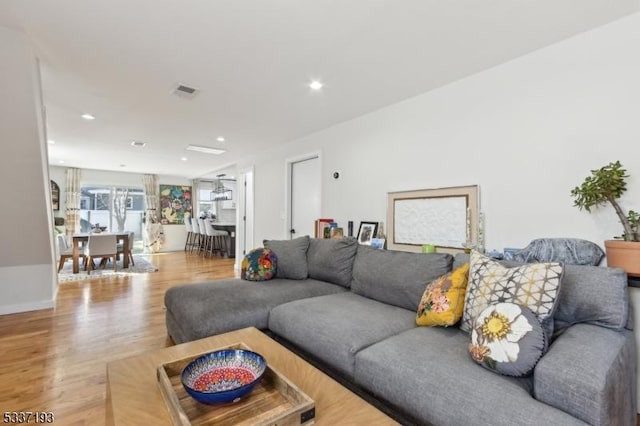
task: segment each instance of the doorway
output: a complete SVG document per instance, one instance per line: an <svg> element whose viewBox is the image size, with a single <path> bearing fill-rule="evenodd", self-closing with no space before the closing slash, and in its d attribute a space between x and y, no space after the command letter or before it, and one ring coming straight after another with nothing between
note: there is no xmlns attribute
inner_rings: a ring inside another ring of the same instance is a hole
<svg viewBox="0 0 640 426"><path fill-rule="evenodd" d="M290 239L306 235L314 237L315 231L314 224L316 219L320 218L321 212L321 171L320 158L319 154L311 154L300 158L287 161L288 189L288 199L289 203L287 227L287 232Z"/></svg>

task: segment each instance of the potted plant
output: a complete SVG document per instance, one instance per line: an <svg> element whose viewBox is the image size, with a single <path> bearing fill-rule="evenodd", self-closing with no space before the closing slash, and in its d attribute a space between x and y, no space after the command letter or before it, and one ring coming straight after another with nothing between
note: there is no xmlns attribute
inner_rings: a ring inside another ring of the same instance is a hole
<svg viewBox="0 0 640 426"><path fill-rule="evenodd" d="M627 188L626 180L629 176L619 161L615 161L597 170L591 170L591 175L585 178L582 184L574 188L570 193L574 198L574 206L590 212L592 208L604 205L608 203L613 207L623 227L623 234L615 239L604 241L607 254L607 262L609 266L623 268L629 275L640 276L640 236L638 230L638 226L640 222L640 214L632 210L625 214L618 201Z"/></svg>

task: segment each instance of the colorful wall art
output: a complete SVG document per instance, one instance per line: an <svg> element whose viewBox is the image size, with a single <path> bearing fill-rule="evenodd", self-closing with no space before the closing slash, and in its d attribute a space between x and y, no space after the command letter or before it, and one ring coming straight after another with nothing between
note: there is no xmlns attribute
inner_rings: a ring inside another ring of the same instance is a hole
<svg viewBox="0 0 640 426"><path fill-rule="evenodd" d="M185 214L187 213L192 214L192 187L184 185L173 185L159 184L160 194L161 222L163 225L184 224Z"/></svg>

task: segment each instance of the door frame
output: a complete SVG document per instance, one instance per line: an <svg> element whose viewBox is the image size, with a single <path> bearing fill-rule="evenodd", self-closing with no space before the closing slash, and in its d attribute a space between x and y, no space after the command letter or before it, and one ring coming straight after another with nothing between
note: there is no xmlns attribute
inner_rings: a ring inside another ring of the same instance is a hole
<svg viewBox="0 0 640 426"><path fill-rule="evenodd" d="M319 214L322 214L322 160L321 151L314 151L294 157L287 158L285 161L285 206L283 218L284 220L284 240L292 240L290 231L292 228L292 169L294 163L300 162L317 158L320 172L319 180L320 202L320 210Z"/></svg>
<svg viewBox="0 0 640 426"><path fill-rule="evenodd" d="M255 187L255 175L254 166L252 165L238 170L237 189L238 196L236 214L236 252L234 268L238 271L241 267L241 263L247 250L246 243L247 240L254 241L255 229L255 191L246 191L247 176L250 174L252 182L251 188ZM252 232L246 235L246 221L251 221L251 228ZM247 206L246 199L251 199L250 208L252 210L247 210Z"/></svg>

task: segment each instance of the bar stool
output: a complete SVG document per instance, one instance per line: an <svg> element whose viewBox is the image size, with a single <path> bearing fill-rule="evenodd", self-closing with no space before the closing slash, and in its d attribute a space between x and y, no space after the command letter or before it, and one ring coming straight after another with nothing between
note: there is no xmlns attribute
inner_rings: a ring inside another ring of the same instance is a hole
<svg viewBox="0 0 640 426"><path fill-rule="evenodd" d="M193 245L193 241L192 241L194 236L193 229L191 223L192 219L191 217L187 217L184 221L185 228L187 233L186 238L184 250L185 251L187 251L188 246L190 249Z"/></svg>
<svg viewBox="0 0 640 426"><path fill-rule="evenodd" d="M196 218L191 222L193 236L192 241L192 242L190 253L191 251L192 253L197 246L199 252L200 250L201 237L199 228L198 219Z"/></svg>
<svg viewBox="0 0 640 426"><path fill-rule="evenodd" d="M217 251L223 257L223 238L229 234L225 231L215 229L212 224L210 220L205 221L206 233L210 240L209 251L213 256Z"/></svg>
<svg viewBox="0 0 640 426"><path fill-rule="evenodd" d="M224 257L230 257L229 250L229 232L224 230L216 229L214 225L214 227L216 244L218 245L220 255Z"/></svg>

